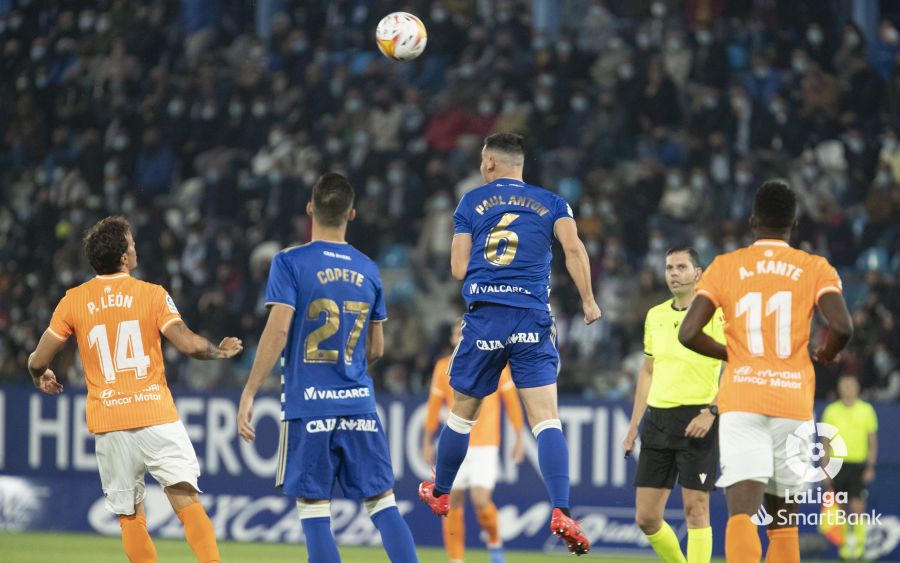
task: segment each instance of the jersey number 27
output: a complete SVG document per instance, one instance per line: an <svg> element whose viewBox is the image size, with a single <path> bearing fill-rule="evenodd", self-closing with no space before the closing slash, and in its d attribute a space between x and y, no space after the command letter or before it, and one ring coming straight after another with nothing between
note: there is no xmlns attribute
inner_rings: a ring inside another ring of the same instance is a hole
<svg viewBox="0 0 900 563"><path fill-rule="evenodd" d="M310 333L305 340L304 351L304 361L308 363L337 363L339 356L339 350L323 349L319 347L321 343L337 333L340 327L342 313L356 315L355 319L344 348L344 360L346 364L352 364L354 351L369 313L370 303L355 301L344 301L342 309L335 301L325 298L313 300L308 309L306 315L307 320L313 321L317 320L324 314L325 320L324 324Z"/></svg>

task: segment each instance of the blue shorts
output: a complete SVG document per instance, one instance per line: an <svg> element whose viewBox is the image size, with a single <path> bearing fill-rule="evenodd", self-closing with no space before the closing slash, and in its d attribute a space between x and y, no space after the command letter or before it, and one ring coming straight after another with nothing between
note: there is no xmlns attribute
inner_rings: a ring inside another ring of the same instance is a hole
<svg viewBox="0 0 900 563"><path fill-rule="evenodd" d="M489 303L474 303L463 318L462 337L451 359L449 370L451 387L467 396L483 398L497 391L500 373L509 362L513 381L518 388L539 387L557 382L559 363L555 323L548 312L535 309L518 308Z"/></svg>
<svg viewBox="0 0 900 563"><path fill-rule="evenodd" d="M375 413L369 414L295 419L282 421L276 477L276 486L282 487L285 495L300 498L322 500L332 498L335 481L339 483L345 497L356 501L379 495L392 488L394 483L388 443L383 428Z"/></svg>

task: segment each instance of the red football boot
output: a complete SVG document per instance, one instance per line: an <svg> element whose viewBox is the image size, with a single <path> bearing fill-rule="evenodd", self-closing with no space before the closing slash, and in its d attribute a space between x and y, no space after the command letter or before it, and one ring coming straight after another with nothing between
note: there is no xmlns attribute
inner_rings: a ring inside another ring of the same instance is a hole
<svg viewBox="0 0 900 563"><path fill-rule="evenodd" d="M552 532L563 540L571 553L580 556L588 553L590 549L590 544L588 539L581 530L578 522L570 517L565 515L559 508L553 508L550 527Z"/></svg>
<svg viewBox="0 0 900 563"><path fill-rule="evenodd" d="M434 483L430 481L424 481L420 483L418 490L419 499L428 506L429 506L434 513L439 516L446 516L449 511L449 494L444 494L439 497L434 497Z"/></svg>

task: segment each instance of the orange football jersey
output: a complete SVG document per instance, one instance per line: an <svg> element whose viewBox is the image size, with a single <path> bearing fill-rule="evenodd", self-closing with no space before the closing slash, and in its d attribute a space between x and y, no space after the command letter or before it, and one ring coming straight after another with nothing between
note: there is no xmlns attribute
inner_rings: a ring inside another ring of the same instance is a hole
<svg viewBox="0 0 900 563"><path fill-rule="evenodd" d="M748 247L717 257L703 275L695 292L710 299L724 313L728 362L720 384L719 407L722 412L739 411L758 413L770 416L806 420L812 418L815 376L808 348L812 315L821 296L829 292L842 292L841 281L835 269L823 258L791 247L785 241L762 239Z"/></svg>
<svg viewBox="0 0 900 563"><path fill-rule="evenodd" d="M469 442L470 446L500 446L500 399L502 395L509 419L516 430L522 429L523 423L522 408L514 385L512 381L510 369L508 365L502 371L497 391L484 398L478 419L472 429ZM442 406L446 403L447 407L451 408L454 400L448 371L451 356L439 359L435 366L428 401L425 423L425 429L429 432L434 432L438 425Z"/></svg>
<svg viewBox="0 0 900 563"><path fill-rule="evenodd" d="M75 334L85 373L88 392L86 411L88 430L93 433L139 428L178 420L178 414L166 381L161 345L161 332L181 317L172 299L161 286L138 280L125 273L110 275L100 275L68 291L54 312L47 332L63 342Z"/></svg>

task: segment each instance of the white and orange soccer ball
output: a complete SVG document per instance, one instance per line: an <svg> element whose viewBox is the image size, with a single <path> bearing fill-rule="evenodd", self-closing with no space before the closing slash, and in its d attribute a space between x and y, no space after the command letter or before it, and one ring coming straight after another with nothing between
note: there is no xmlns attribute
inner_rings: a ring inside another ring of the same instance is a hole
<svg viewBox="0 0 900 563"><path fill-rule="evenodd" d="M376 29L376 42L380 51L389 58L400 61L407 61L415 59L424 51L427 41L427 31L421 20L414 15L406 12L394 12L384 17L379 23Z"/></svg>

